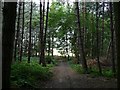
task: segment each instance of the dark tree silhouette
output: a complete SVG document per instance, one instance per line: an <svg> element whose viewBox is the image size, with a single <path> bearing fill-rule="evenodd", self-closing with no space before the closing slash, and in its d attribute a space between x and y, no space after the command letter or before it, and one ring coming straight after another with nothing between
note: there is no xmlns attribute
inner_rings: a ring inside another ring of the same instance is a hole
<svg viewBox="0 0 120 90"><path fill-rule="evenodd" d="M108 3L110 4L110 22L111 36L111 42L112 56L112 71L115 75L116 70L115 67L115 53L114 40L114 34L113 21L113 11L112 2Z"/></svg>
<svg viewBox="0 0 120 90"><path fill-rule="evenodd" d="M99 59L99 34L98 21L98 14L99 4L100 3L96 2L96 40L97 46L96 44L97 51L96 49L97 59L99 71L100 74L102 74L102 71Z"/></svg>
<svg viewBox="0 0 120 90"><path fill-rule="evenodd" d="M104 48L103 44L104 36L104 5L105 3L103 1L102 8L102 28L101 41L101 55L103 55L104 51L103 52Z"/></svg>
<svg viewBox="0 0 120 90"><path fill-rule="evenodd" d="M44 37L45 39L44 34L44 22L45 10L45 0L43 3L43 12L42 17L43 15L42 19L42 23L41 36L41 50L40 61L41 59L42 66L46 66L45 59L44 50L45 46L44 42L45 43L44 39L45 41ZM45 31L45 33L46 33L46 32Z"/></svg>
<svg viewBox="0 0 120 90"><path fill-rule="evenodd" d="M119 26L120 20L120 9L119 11L120 6L120 2L114 2L114 10L115 20L115 24L114 28L115 26L116 38L116 42L117 46L116 44L117 48L117 68L120 68L120 64L119 66L120 62L120 54L119 56L120 52L120 24ZM120 88L120 80L119 73L120 75L120 71L119 69L117 73L118 81L118 88Z"/></svg>
<svg viewBox="0 0 120 90"><path fill-rule="evenodd" d="M41 0L40 1L40 27L39 40L39 60L40 58L39 63L40 65L42 62L41 55L42 49L41 51L42 45L42 43L41 45L43 38L43 36L42 31L43 33L42 28L42 5Z"/></svg>
<svg viewBox="0 0 120 90"><path fill-rule="evenodd" d="M14 43L13 45L15 33L15 27L16 13L17 3L15 2L6 2L4 3L3 14L3 24L2 33L3 31L2 36L2 70L3 68L2 77L2 87L3 89L11 87L10 86L10 70L12 59L13 53L13 49Z"/></svg>
<svg viewBox="0 0 120 90"><path fill-rule="evenodd" d="M44 57L43 55L44 58L45 59L45 55L46 43L46 35L47 31L48 27L47 29L48 25L48 18L49 6L49 0L48 0L47 5L47 7L46 18L46 22L45 26L46 24L45 29L44 40L43 51L44 49L43 53L44 51ZM46 61L44 59L44 62Z"/></svg>
<svg viewBox="0 0 120 90"><path fill-rule="evenodd" d="M80 22L79 9L78 2L75 2L76 8L77 22L78 34L78 38L79 48L79 52L81 56L82 61L82 65L84 72L84 73L88 73L88 68L86 62L86 60L84 52L83 43L81 35L81 29Z"/></svg>

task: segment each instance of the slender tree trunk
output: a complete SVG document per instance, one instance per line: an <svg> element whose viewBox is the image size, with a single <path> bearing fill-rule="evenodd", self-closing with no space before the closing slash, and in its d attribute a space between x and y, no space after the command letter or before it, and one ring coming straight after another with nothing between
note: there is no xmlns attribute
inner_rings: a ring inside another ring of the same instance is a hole
<svg viewBox="0 0 120 90"><path fill-rule="evenodd" d="M78 52L79 48L79 36L77 32L75 32L76 34L75 41L76 39L75 51L77 60L77 64L83 63L80 61L82 61L80 57L79 50ZM76 31L78 31L77 29Z"/></svg>
<svg viewBox="0 0 120 90"><path fill-rule="evenodd" d="M17 49L18 41L20 29L20 17L21 7L22 3L20 1L19 3L18 15L17 26L17 30L15 39L15 43L14 56L14 61L16 61Z"/></svg>
<svg viewBox="0 0 120 90"><path fill-rule="evenodd" d="M49 6L49 0L48 0L47 5L47 6L46 19L46 24L45 28L44 41L43 48L44 56L43 54L44 60L43 58L44 61L44 65L45 63L45 56L46 44L46 36L48 24L48 18ZM45 66L46 66L46 65L45 64Z"/></svg>
<svg viewBox="0 0 120 90"><path fill-rule="evenodd" d="M21 40L21 44L20 57L20 61L22 61L23 48L23 40L24 28L24 5L25 3L23 1L23 14L22 19L23 17L22 24L22 35Z"/></svg>
<svg viewBox="0 0 120 90"><path fill-rule="evenodd" d="M110 40L108 47L107 48L106 55L106 59L107 61L110 54L111 42Z"/></svg>
<svg viewBox="0 0 120 90"><path fill-rule="evenodd" d="M40 65L42 63L41 54L42 50L41 52L42 44L41 46L43 36L42 31L42 5L41 0L40 1L40 27L39 40L39 60L40 58L39 63Z"/></svg>
<svg viewBox="0 0 120 90"><path fill-rule="evenodd" d="M93 60L94 58L94 32L92 28L92 39L91 43L92 47L91 50L92 48L91 52L91 56ZM91 18L92 22L91 20L92 24L93 26L94 24L94 18L93 20L94 16L93 11L92 12L92 20Z"/></svg>
<svg viewBox="0 0 120 90"><path fill-rule="evenodd" d="M120 22L120 9L119 11L120 6L120 2L114 2L114 8L115 22L115 27L114 25L116 34L116 39L117 53L117 69L120 68L120 64L119 66L120 62L120 24L119 26ZM117 79L118 83L117 81L118 85L118 88L120 88L120 80L119 73L120 75L120 70L118 70L117 73L118 81Z"/></svg>
<svg viewBox="0 0 120 90"><path fill-rule="evenodd" d="M104 48L103 42L104 40L104 1L103 3L103 7L102 14L103 12L102 17L102 29L101 42L101 55L104 55L104 50L103 52Z"/></svg>
<svg viewBox="0 0 120 90"><path fill-rule="evenodd" d="M97 47L96 45L97 51L96 52L97 56L97 60L99 71L100 74L102 74L102 71L99 59L99 32L98 28L99 30L98 23L98 13L99 5L98 7L99 3L97 1L96 4L96 33L97 39L96 37L97 41Z"/></svg>
<svg viewBox="0 0 120 90"><path fill-rule="evenodd" d="M86 5L84 1L83 4L83 45L85 52L85 57L87 52L86 51L87 48L86 47L86 38L87 34L86 29L86 24L85 26L86 22Z"/></svg>
<svg viewBox="0 0 120 90"><path fill-rule="evenodd" d="M42 25L41 32L41 51L40 58L42 65L42 66L46 66L44 55L44 18L45 6L45 0L43 3L43 10L42 19L41 19L42 21L41 25L42 23L41 27ZM41 10L41 12L42 12L42 11Z"/></svg>
<svg viewBox="0 0 120 90"><path fill-rule="evenodd" d="M77 24L78 30L79 38L78 36L79 42L78 41L79 45L79 52L81 56L82 61L82 65L84 72L84 73L88 73L88 68L86 62L86 60L84 52L83 43L81 35L81 31L80 20L79 11L78 2L75 2L77 15L77 21L78 19Z"/></svg>
<svg viewBox="0 0 120 90"><path fill-rule="evenodd" d="M2 47L2 22L3 18L2 7L3 3L4 2L0 1L0 54L1 52L0 57L0 73L1 71L0 78L0 89L2 86L2 49L1 51Z"/></svg>
<svg viewBox="0 0 120 90"><path fill-rule="evenodd" d="M52 56L53 58L53 53L54 43L53 45L54 41L54 36L52 32Z"/></svg>
<svg viewBox="0 0 120 90"><path fill-rule="evenodd" d="M49 33L48 40L49 38L48 43L48 56L50 56L51 44L50 34L50 30Z"/></svg>
<svg viewBox="0 0 120 90"><path fill-rule="evenodd" d="M3 20L2 35L2 70L3 68L2 73L2 89L9 88L10 88L10 75L11 65L13 53L13 49L14 43L13 45L15 33L15 27L16 13L17 3L15 2L6 2L4 3L3 14Z"/></svg>
<svg viewBox="0 0 120 90"><path fill-rule="evenodd" d="M33 8L32 4L32 0L31 2L31 6L30 19L29 32L29 41L28 54L28 63L30 63L31 51L31 35L32 23L32 6Z"/></svg>
<svg viewBox="0 0 120 90"><path fill-rule="evenodd" d="M114 74L114 76L116 71L115 66L115 53L114 40L114 34L113 21L113 11L112 2L110 2L110 22L111 36L111 42L112 56L112 71Z"/></svg>

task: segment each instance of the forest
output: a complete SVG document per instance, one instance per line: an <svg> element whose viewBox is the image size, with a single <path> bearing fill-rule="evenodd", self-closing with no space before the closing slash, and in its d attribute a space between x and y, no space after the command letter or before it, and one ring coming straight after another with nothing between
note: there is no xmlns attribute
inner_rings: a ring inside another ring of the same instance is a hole
<svg viewBox="0 0 120 90"><path fill-rule="evenodd" d="M119 57L120 49L120 30L119 32L120 27L119 22L120 24L120 9L119 11L120 3L118 2L110 2L109 0L103 1L99 1L95 0L95 2L86 2L86 0L16 0L16 2L8 2L0 1L0 35L2 42L2 89L9 88L27 88L31 89L40 88L118 88L119 82L119 63L120 55Z"/></svg>

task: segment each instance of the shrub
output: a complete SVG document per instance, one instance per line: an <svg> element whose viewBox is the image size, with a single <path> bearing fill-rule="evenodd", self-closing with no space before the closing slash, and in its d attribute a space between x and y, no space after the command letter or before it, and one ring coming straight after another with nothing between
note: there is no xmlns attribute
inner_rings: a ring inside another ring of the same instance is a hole
<svg viewBox="0 0 120 90"><path fill-rule="evenodd" d="M55 65L59 64L58 63L57 60L56 60L51 56L46 56L46 61L48 64L52 64L51 63Z"/></svg>
<svg viewBox="0 0 120 90"><path fill-rule="evenodd" d="M17 62L13 64L12 63L11 70L11 85L14 86L21 87L19 88L23 87L27 88L28 87L36 88L40 86L40 82L44 81L49 80L52 75L52 71L51 73L50 69L52 66L47 67L43 67L37 63L33 62L31 63L21 62Z"/></svg>
<svg viewBox="0 0 120 90"><path fill-rule="evenodd" d="M100 74L98 69L99 68L95 67L91 69L89 69L87 70L91 73L89 73L90 75L95 77L102 76L109 78L113 78L114 77L114 73L113 75L111 68L106 68L102 69L102 75ZM83 73L82 66L79 64L73 64L72 61L69 61L69 65L77 72L81 74Z"/></svg>

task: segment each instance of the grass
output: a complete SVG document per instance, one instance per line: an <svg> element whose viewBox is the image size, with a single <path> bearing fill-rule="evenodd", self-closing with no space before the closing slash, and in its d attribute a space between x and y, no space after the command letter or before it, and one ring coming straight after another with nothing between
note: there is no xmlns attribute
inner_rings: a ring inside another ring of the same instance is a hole
<svg viewBox="0 0 120 90"><path fill-rule="evenodd" d="M90 73L89 74L94 77L102 76L105 77L110 78L114 78L114 74L112 72L111 68L106 68L102 69L102 75L99 73L98 68L94 67L94 68L91 69L93 70L89 69L88 70ZM72 68L77 72L80 74L83 74L82 66L79 64L73 64L72 61L69 61L69 64L71 67Z"/></svg>
<svg viewBox="0 0 120 90"><path fill-rule="evenodd" d="M39 63L38 65L38 60L37 62L36 58L31 58L31 63L27 63L26 59L28 59L24 57L22 62L14 62L11 66L11 79L10 77L11 81L11 87L14 88L29 88L27 87L32 88L38 88L42 87L42 82L46 81L50 79L51 79L52 75L53 75L51 71L51 70L54 65L55 64L47 64L47 67L42 67Z"/></svg>

